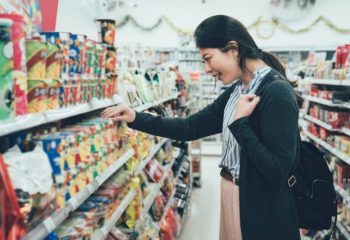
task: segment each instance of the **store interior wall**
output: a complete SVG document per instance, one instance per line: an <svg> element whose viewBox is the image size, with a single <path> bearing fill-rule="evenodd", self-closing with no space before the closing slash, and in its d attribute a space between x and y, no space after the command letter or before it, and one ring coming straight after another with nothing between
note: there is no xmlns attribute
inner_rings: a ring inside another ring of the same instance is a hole
<svg viewBox="0 0 350 240"><path fill-rule="evenodd" d="M197 25L204 19L209 16L217 14L224 14L232 16L243 22L247 26L253 22L260 16L264 19L270 19L276 14L281 17L289 17L282 22L292 28L299 29L307 26L319 16L324 16L337 26L341 28L349 28L350 24L350 18L348 14L348 9L350 9L350 1L346 0L316 0L316 4L311 8L305 11L292 11L286 12L280 8L276 10L271 5L269 0L158 0L127 0L128 4L125 5L116 12L112 13L116 20L120 21L127 13L134 17L136 21L145 26L150 26L154 24L160 16L167 16L178 27L185 30L194 30ZM268 39L262 39L258 37L254 28L250 31L259 46L267 50L282 49L309 49L313 47L320 48L335 49L337 45L342 45L350 42L350 34L340 34L329 28L325 24L321 22L310 31L306 33L298 34L291 34L276 28L272 37ZM91 38L97 40L97 28L94 20L96 17L91 14L97 6L87 4L95 0L59 0L58 15L56 26L56 31L66 31L85 34ZM176 32L163 22L157 29L149 32L143 31L137 28L133 24L129 23L122 28L118 29L117 37L116 41L118 46L141 44L143 46L166 47L178 47L181 41ZM138 7L133 7L134 3ZM105 16L97 16L102 18Z"/></svg>

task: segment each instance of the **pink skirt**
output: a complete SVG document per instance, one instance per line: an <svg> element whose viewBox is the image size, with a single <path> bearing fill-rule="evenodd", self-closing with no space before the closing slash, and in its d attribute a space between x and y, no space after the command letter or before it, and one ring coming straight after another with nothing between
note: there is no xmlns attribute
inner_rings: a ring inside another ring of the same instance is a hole
<svg viewBox="0 0 350 240"><path fill-rule="evenodd" d="M230 181L224 178L221 178L221 202L220 225L220 240L242 240L241 228L240 223L239 198L239 186Z"/></svg>

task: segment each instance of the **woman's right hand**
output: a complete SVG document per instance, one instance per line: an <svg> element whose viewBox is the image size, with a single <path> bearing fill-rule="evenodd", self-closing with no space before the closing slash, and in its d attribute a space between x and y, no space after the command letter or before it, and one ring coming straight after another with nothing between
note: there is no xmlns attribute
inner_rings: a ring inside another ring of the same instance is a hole
<svg viewBox="0 0 350 240"><path fill-rule="evenodd" d="M136 117L136 112L127 105L125 104L119 104L119 105L107 108L102 113L102 117L105 118L112 118L113 120L120 121L124 121L128 123L130 123L134 121Z"/></svg>

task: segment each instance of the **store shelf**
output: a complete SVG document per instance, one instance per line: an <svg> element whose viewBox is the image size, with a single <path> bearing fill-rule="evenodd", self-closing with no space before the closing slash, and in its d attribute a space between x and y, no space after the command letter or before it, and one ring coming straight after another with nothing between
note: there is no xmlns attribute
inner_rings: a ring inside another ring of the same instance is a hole
<svg viewBox="0 0 350 240"><path fill-rule="evenodd" d="M328 106L333 107L346 108L350 109L350 104L348 103L336 104L329 100L325 99L323 99L307 95L303 97L306 99L304 100L306 100L317 103Z"/></svg>
<svg viewBox="0 0 350 240"><path fill-rule="evenodd" d="M350 136L350 129L349 128L345 128L345 127L341 129L341 132L345 134L346 135Z"/></svg>
<svg viewBox="0 0 350 240"><path fill-rule="evenodd" d="M92 182L68 201L67 206L54 212L51 216L44 221L24 237L25 240L33 240L44 239L48 234L56 229L69 215L72 212L78 207L94 192L127 161L134 155L134 150L130 149L117 160L110 166L99 176L95 178Z"/></svg>
<svg viewBox="0 0 350 240"><path fill-rule="evenodd" d="M120 96L116 95L111 99L102 99L104 100L94 99L88 103L82 104L75 106L64 108L56 110L51 110L46 112L29 114L21 116L14 117L13 119L4 120L0 121L0 136L2 136L16 132L28 129L45 124L64 119L104 108L117 104L123 103L123 99Z"/></svg>
<svg viewBox="0 0 350 240"><path fill-rule="evenodd" d="M171 94L169 97L163 98L159 100L157 100L152 103L148 103L134 108L135 111L141 112L150 108L153 107L157 106L161 104L170 100L175 99L179 96L179 93L173 93L175 94Z"/></svg>
<svg viewBox="0 0 350 240"><path fill-rule="evenodd" d="M143 208L141 214L141 216L137 223L135 228L139 230L142 226L144 222L144 220L156 197L159 195L161 188L164 184L164 182L166 178L172 170L172 167L176 159L176 157L174 157L171 163L167 165L164 171L164 174L158 184L155 184L151 191L148 195L143 202L144 207Z"/></svg>
<svg viewBox="0 0 350 240"><path fill-rule="evenodd" d="M338 192L343 198L343 199L349 196L349 195L345 190L341 188L335 183L334 182L334 187L337 193Z"/></svg>
<svg viewBox="0 0 350 240"><path fill-rule="evenodd" d="M306 83L314 84L325 85L342 86L349 86L350 88L350 80L346 80L328 79L319 79L311 78L307 78L301 82Z"/></svg>
<svg viewBox="0 0 350 240"><path fill-rule="evenodd" d="M330 125L320 120L309 115L305 115L304 118L309 121L314 123L328 130L329 131L338 131L338 129L332 129L334 128Z"/></svg>
<svg viewBox="0 0 350 240"><path fill-rule="evenodd" d="M307 137L311 139L315 142L319 144L324 148L340 159L348 164L350 164L350 157L349 157L342 153L338 151L331 146L329 144L318 138L309 132L307 130L305 133Z"/></svg>
<svg viewBox="0 0 350 240"><path fill-rule="evenodd" d="M176 191L176 186L173 190L173 191L170 197L169 198L169 199L166 206L165 206L163 214L161 220L158 222L161 223L165 220L166 214L166 213L171 206L173 202Z"/></svg>
<svg viewBox="0 0 350 240"><path fill-rule="evenodd" d="M101 240L106 238L108 234L112 229L117 221L129 205L130 203L133 199L135 195L135 190L131 190L123 200L119 206L113 214L110 219L105 222L104 226L96 231L92 237L92 240Z"/></svg>
<svg viewBox="0 0 350 240"><path fill-rule="evenodd" d="M143 202L143 208L141 212L141 216L140 223L142 223L145 218L145 217L149 211L155 199L158 195L160 191L160 186L158 184L154 184L157 186L154 186L148 195Z"/></svg>
<svg viewBox="0 0 350 240"><path fill-rule="evenodd" d="M148 157L141 161L140 165L136 168L135 172L135 176L136 175L140 174L147 164L151 161L154 156L160 149L169 139L162 139L159 143L154 146L150 152L149 156Z"/></svg>
<svg viewBox="0 0 350 240"><path fill-rule="evenodd" d="M346 238L344 239L350 239L350 234L345 228L342 224L343 223L337 222L337 227L342 235Z"/></svg>
<svg viewBox="0 0 350 240"><path fill-rule="evenodd" d="M199 149L191 149L191 155L201 155L201 150Z"/></svg>

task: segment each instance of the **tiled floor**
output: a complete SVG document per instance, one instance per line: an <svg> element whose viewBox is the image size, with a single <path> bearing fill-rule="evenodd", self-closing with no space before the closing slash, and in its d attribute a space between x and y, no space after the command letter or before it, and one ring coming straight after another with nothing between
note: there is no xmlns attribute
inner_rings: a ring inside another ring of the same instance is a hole
<svg viewBox="0 0 350 240"><path fill-rule="evenodd" d="M183 240L215 240L219 238L219 227L220 205L220 178L218 165L219 161L219 157L202 157L202 188L194 188L191 198L191 203L186 221L180 239Z"/></svg>

